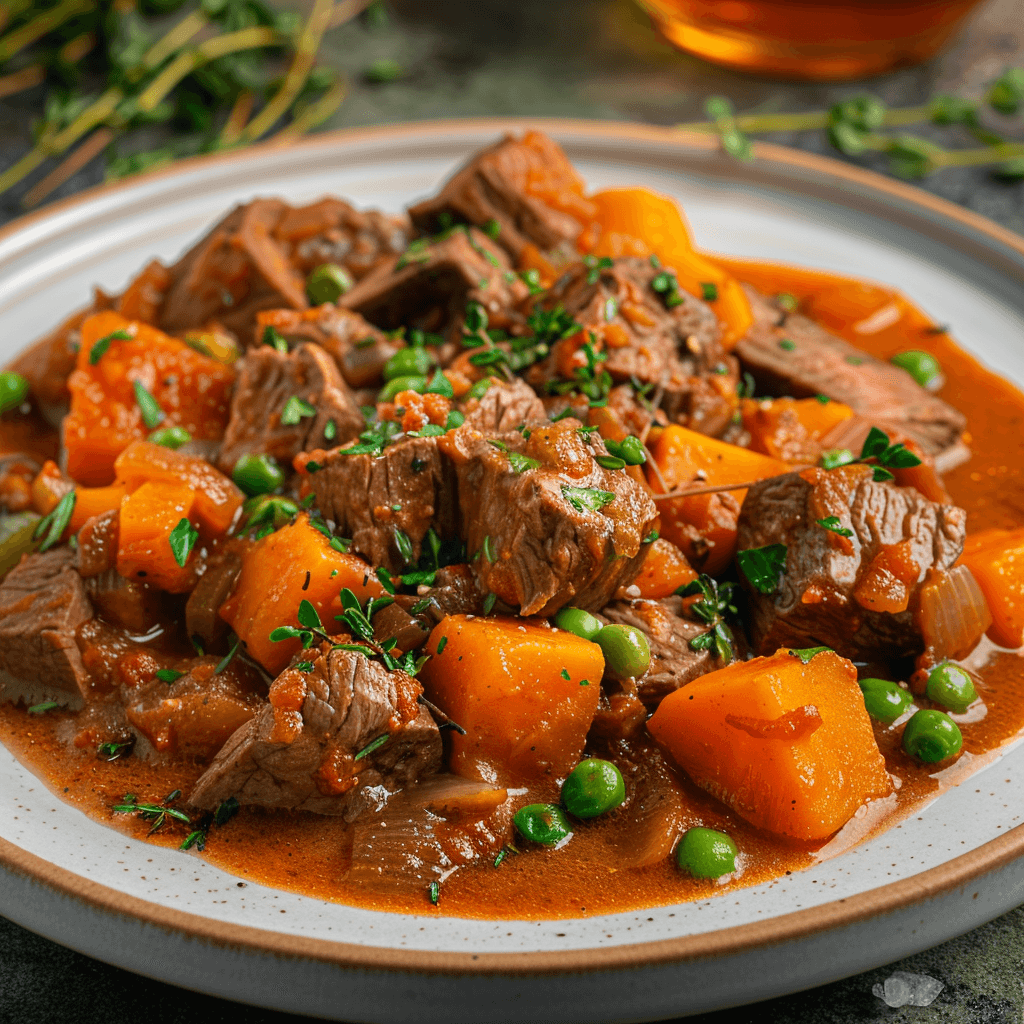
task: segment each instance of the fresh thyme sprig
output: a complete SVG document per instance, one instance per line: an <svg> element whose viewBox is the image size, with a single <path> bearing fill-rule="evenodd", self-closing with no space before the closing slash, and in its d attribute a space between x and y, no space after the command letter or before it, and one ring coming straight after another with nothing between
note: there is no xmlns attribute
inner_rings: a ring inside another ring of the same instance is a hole
<svg viewBox="0 0 1024 1024"><path fill-rule="evenodd" d="M872 151L887 154L891 172L903 178L922 178L948 167L994 165L994 175L1003 180L1024 179L1024 142L1005 139L982 121L987 109L1004 116L1015 116L1024 108L1024 68L1009 68L990 85L983 101L939 93L923 105L889 109L878 97L867 94L844 100L823 111L768 114L735 114L728 98L711 96L704 107L710 120L677 125L682 130L719 135L723 150L742 161L754 158L749 136L784 131L825 130L832 147L852 158ZM904 132L889 134L880 129L897 129L924 123L961 130L984 145L965 149L947 148L927 139Z"/></svg>

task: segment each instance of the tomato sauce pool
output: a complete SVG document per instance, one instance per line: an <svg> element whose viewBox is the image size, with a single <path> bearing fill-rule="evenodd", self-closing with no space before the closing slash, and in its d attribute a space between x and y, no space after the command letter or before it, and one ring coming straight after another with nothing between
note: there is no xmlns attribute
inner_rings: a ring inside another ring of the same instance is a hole
<svg viewBox="0 0 1024 1024"><path fill-rule="evenodd" d="M491 857L455 871L444 881L436 907L422 884L406 884L392 873L375 885L348 881L353 832L341 821L317 815L242 808L228 823L211 829L205 850L181 855L200 856L240 878L320 898L368 908L489 919L556 919L647 908L703 898L756 884L798 870L890 826L950 784L960 783L995 750L1024 730L1024 660L1020 653L1001 650L984 641L967 662L979 678L978 692L985 706L954 717L964 736L963 754L953 769L938 772L909 758L900 748L899 729L875 723L876 737L898 787L894 795L867 808L826 844L799 844L759 831L684 779L683 827L698 823L729 832L740 850L737 873L717 883L692 879L678 871L670 857L644 868L621 867L617 812L584 824L562 848L526 850L505 856L496 868ZM953 500L968 512L969 532L1024 525L1024 395L958 347L946 331L895 291L881 286L813 270L713 257L738 278L768 293L787 292L799 298L803 311L855 345L884 360L907 348L932 352L941 363L948 383L939 395L966 415L972 459L944 477ZM191 826L169 820L155 834L139 816L111 812L128 792L137 794L140 802L157 801L178 788L187 794L204 767L181 762L159 763L132 757L106 762L69 742L78 728L70 711L29 716L24 706L0 704L0 740L60 797L106 825L158 845L178 848ZM24 437L0 433L0 450L24 449ZM44 449L52 440L39 436L35 446Z"/></svg>

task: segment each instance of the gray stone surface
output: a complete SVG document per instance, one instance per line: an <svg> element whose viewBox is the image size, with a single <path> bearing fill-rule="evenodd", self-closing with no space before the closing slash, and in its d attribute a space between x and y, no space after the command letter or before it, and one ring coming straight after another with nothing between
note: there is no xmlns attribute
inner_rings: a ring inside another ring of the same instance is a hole
<svg viewBox="0 0 1024 1024"><path fill-rule="evenodd" d="M766 112L819 109L868 88L893 106L917 104L939 90L977 96L1006 65L1024 65L1024 4L1019 0L994 0L980 9L950 51L928 64L861 84L822 86L771 82L718 69L677 52L660 40L630 0L523 0L514 4L488 0L395 0L390 27L373 33L357 23L334 32L326 46L331 59L349 75L353 89L327 128L435 118L504 114L622 119L665 125L701 119L704 98L714 93L730 96L739 110ZM754 1006L692 1019L706 1024L771 1021L780 1024L1018 1024L1024 1014L1024 907L969 934L893 965L837 983ZM51 943L0 918L0 1020L31 1024L55 1021L98 1022L144 1019L150 1024L218 1024L239 1019L237 1006L127 974ZM1024 232L1024 183L998 184L982 169L945 170L922 183L925 189ZM40 95L31 91L0 104L0 166L7 166L25 151L24 126L34 114ZM926 975L944 986L929 1006L890 1007L872 992L897 971ZM394 58L408 70L403 80L386 85L368 85L361 76L373 60ZM817 152L831 152L819 133L782 133L771 140ZM102 179L101 167L93 165L68 182L53 198L69 195ZM37 176L0 201L0 223L21 212L18 199ZM288 1015L245 1009L241 1018L252 1024L289 1021Z"/></svg>

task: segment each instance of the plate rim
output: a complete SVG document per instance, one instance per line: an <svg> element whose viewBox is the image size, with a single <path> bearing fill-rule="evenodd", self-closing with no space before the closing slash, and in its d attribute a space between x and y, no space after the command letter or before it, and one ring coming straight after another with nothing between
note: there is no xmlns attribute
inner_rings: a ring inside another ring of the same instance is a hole
<svg viewBox="0 0 1024 1024"><path fill-rule="evenodd" d="M972 850L916 875L848 897L759 921L680 937L618 946L508 953L407 950L386 946L367 946L330 939L308 937L215 920L132 896L60 867L0 837L0 866L98 912L131 917L140 923L225 948L311 960L347 969L388 969L427 975L451 974L540 976L563 973L593 972L730 957L760 947L780 945L910 907L947 894L1024 856L1024 824ZM273 150L314 151L349 144L396 141L412 135L430 135L460 130L505 132L528 129L600 139L653 142L712 155L718 148L718 137L626 121L501 116L432 120L335 130L287 144L268 142L231 152L192 157L142 175L93 187L15 219L0 229L0 244L34 226L140 184L182 176L200 168L249 162ZM908 184L829 157L764 142L754 142L754 159L857 186L871 193L882 193L921 212L953 221L1024 257L1024 238L977 213ZM854 197L846 193L847 205L857 205Z"/></svg>

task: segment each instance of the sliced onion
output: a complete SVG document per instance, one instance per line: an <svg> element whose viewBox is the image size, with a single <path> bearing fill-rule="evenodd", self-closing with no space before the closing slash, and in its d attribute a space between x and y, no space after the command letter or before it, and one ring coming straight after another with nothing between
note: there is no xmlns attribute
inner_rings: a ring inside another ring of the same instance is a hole
<svg viewBox="0 0 1024 1024"><path fill-rule="evenodd" d="M992 616L981 589L968 568L961 565L947 571L932 573L920 589L918 617L926 647L941 659L948 658L955 659L964 657L973 649L992 622Z"/></svg>

